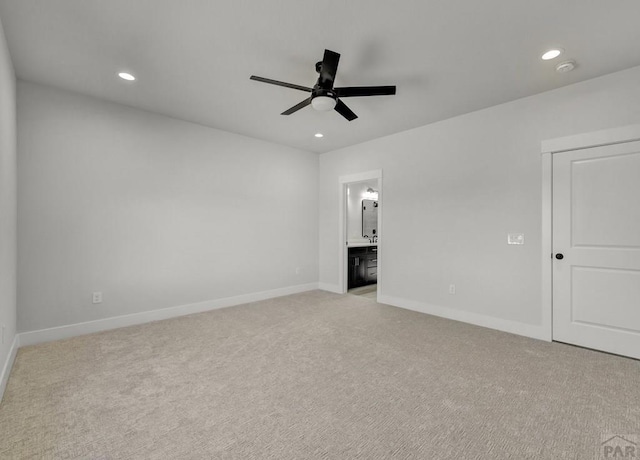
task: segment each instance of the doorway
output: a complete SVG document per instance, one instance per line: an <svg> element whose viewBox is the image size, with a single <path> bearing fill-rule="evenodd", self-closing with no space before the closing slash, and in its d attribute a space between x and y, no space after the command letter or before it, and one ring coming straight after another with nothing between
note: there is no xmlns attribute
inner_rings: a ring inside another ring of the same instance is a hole
<svg viewBox="0 0 640 460"><path fill-rule="evenodd" d="M549 173L550 235L550 249L546 254L551 285L548 291L552 314L550 320L553 340L640 359L640 141L628 140L613 144L591 146L554 152L548 160Z"/></svg>
<svg viewBox="0 0 640 460"><path fill-rule="evenodd" d="M341 293L348 293L362 296L376 301L381 287L381 263L380 259L382 242L382 170L376 170L347 176L339 177L340 202L339 229L340 235L339 242L341 249L339 253L340 260L339 287Z"/></svg>

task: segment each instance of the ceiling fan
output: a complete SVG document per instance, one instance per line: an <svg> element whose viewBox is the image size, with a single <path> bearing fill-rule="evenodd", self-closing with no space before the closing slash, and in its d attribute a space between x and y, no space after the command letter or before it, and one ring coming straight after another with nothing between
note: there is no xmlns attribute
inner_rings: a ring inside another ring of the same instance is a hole
<svg viewBox="0 0 640 460"><path fill-rule="evenodd" d="M282 115L289 115L309 105L320 111L326 111L334 109L350 122L358 116L342 102L339 98L369 96L396 95L396 86L379 86L345 87L333 88L334 82L340 57L339 53L325 49L323 60L316 63L315 68L319 75L317 82L312 88L251 75L250 79L257 81L299 90L312 93L310 97L283 112Z"/></svg>

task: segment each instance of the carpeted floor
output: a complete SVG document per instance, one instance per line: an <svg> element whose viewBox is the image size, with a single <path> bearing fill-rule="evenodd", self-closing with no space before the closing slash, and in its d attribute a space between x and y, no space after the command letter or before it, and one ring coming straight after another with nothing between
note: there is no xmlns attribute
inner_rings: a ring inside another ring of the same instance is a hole
<svg viewBox="0 0 640 460"><path fill-rule="evenodd" d="M209 459L601 459L602 441L615 434L631 437L640 434L640 362L559 344L547 343L382 305L365 298L317 291L20 349L0 409L0 459Z"/></svg>

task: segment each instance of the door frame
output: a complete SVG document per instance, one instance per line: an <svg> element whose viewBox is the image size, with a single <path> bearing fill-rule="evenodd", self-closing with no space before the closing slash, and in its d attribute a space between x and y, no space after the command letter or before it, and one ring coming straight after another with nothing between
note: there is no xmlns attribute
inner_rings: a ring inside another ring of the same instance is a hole
<svg viewBox="0 0 640 460"><path fill-rule="evenodd" d="M348 175L340 176L338 181L339 185L339 236L338 240L339 244L339 258L338 265L339 269L338 292L342 294L346 294L348 287L348 270L347 266L348 262L347 257L348 252L347 243L347 208L347 187L350 183L354 183L378 179L378 200L379 204L378 213L378 234L384 235L382 232L384 203L383 205L382 173L382 169L370 171ZM381 291L381 282L382 278L381 273L381 252L382 243L380 238L378 241L377 294L379 298Z"/></svg>
<svg viewBox="0 0 640 460"><path fill-rule="evenodd" d="M640 141L640 124L585 133L541 141L542 173L542 248L541 252L542 268L542 329L544 338L549 341L553 341L553 225L552 214L553 210L552 163L552 155L565 152L628 142Z"/></svg>

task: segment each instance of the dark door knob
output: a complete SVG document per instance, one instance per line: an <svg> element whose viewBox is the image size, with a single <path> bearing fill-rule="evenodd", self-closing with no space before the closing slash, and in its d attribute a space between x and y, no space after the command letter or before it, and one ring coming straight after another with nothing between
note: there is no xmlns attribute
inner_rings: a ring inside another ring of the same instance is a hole
<svg viewBox="0 0 640 460"><path fill-rule="evenodd" d="M556 259L561 260L565 257L564 256L562 253L558 253L555 255Z"/></svg>

